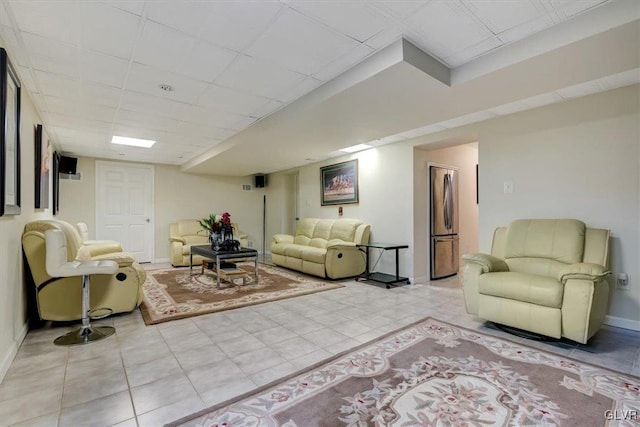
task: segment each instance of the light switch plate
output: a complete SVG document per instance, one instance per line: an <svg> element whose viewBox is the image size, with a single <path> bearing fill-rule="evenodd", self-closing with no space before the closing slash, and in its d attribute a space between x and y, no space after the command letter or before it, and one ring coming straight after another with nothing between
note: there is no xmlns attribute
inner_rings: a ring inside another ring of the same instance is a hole
<svg viewBox="0 0 640 427"><path fill-rule="evenodd" d="M504 194L509 194L513 193L514 189L514 185L512 181L505 181L503 184L503 188Z"/></svg>

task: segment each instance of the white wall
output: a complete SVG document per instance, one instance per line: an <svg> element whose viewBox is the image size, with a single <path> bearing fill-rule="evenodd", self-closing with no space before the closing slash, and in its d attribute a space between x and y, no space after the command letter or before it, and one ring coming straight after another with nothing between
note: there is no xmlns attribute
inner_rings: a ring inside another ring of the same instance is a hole
<svg viewBox="0 0 640 427"><path fill-rule="evenodd" d="M221 213L227 210L231 215L232 221L237 222L241 231L247 233L248 239L254 247L260 249L262 234L262 197L263 191L254 189L250 191L242 191L242 184L251 184L251 178L223 177L182 173L179 167L167 165L155 165L155 197L155 260L167 260L169 256L168 250L169 224L179 219L198 219L206 217L211 213ZM88 225L91 237L95 237L95 159L80 157L78 163L78 171L81 175L81 180L60 180L60 212L57 218L71 223L84 222Z"/></svg>
<svg viewBox="0 0 640 427"><path fill-rule="evenodd" d="M640 88L637 85L587 97L520 114L491 123L485 131L480 133L479 162L481 166L480 181L480 237L481 249L488 250L493 228L516 218L554 218L561 217L582 219L589 227L612 229L611 268L614 273L625 272L630 276L631 291L613 290L609 315L636 321L636 327L640 328L640 220L639 152L640 142ZM514 183L514 193L503 194L503 184L506 180Z"/></svg>
<svg viewBox="0 0 640 427"><path fill-rule="evenodd" d="M413 266L413 233L412 226L413 210L412 169L413 147L407 144L395 144L372 149L351 155L312 164L298 169L299 176L300 218L339 218L337 205L321 206L320 167L352 159L358 159L359 173L359 204L343 204L343 218L357 218L371 225L371 241L388 243L409 244L409 250L400 250L400 275L412 276ZM274 233L288 233L286 221L280 220L286 216L287 202L286 194L287 182L285 175L293 171L269 175L267 211L267 238L269 243ZM392 252L385 255L380 262L378 270L389 273L395 273L395 259Z"/></svg>
<svg viewBox="0 0 640 427"><path fill-rule="evenodd" d="M420 147L414 151L414 189L426 189L414 192L414 239L413 244L415 248L414 276L419 280L428 280L430 276L430 247L429 232L430 216L429 193L429 162L458 168L458 195L459 207L458 211L459 227L459 254L461 258L464 253L473 253L478 251L478 205L476 201L476 166L478 162L478 149L477 144L473 143L432 150L426 150L430 146ZM425 259L418 259L419 254L424 255ZM460 267L462 270L463 264L460 258Z"/></svg>
<svg viewBox="0 0 640 427"><path fill-rule="evenodd" d="M31 220L42 219L51 217L51 210L35 209L34 168L34 155L35 125L42 122L27 92L24 88L21 92L21 124L20 129L21 143L20 147L21 163L20 181L21 185L21 214L16 216L0 216L0 381L4 376L17 351L27 331L26 295L22 255L21 238L24 225ZM50 205L51 207L51 185L49 189ZM0 47L5 46L0 38Z"/></svg>
<svg viewBox="0 0 640 427"><path fill-rule="evenodd" d="M609 312L611 324L640 329L640 148L640 86L634 85L606 92L531 110L415 139L407 142L416 146L460 138L472 134L477 136L479 143L480 186L479 223L479 242L481 251L489 251L493 229L518 218L578 218L591 227L611 229L613 235L611 250L611 268L614 273L623 272L629 274L631 290L613 290ZM504 181L513 182L515 191L511 194L503 194ZM427 190L419 187L421 183L417 182L413 192L417 194ZM420 259L420 254L416 254L416 264Z"/></svg>

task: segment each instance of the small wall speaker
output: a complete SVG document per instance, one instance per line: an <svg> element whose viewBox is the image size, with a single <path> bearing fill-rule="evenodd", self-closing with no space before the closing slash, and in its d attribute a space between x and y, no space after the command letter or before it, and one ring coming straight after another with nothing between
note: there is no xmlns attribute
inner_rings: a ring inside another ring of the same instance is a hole
<svg viewBox="0 0 640 427"><path fill-rule="evenodd" d="M254 175L254 186L257 188L262 188L266 187L267 183L266 175Z"/></svg>

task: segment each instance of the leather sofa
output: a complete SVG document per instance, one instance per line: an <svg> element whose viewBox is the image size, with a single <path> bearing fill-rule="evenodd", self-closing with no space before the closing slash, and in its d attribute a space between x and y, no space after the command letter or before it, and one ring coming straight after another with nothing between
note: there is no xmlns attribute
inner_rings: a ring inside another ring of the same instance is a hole
<svg viewBox="0 0 640 427"><path fill-rule="evenodd" d="M283 234L274 234L271 246L271 261L277 265L325 278L337 279L356 276L363 273L366 267L366 255L355 245L368 243L370 234L370 226L357 219L327 219L307 218L300 221L295 232L295 236Z"/></svg>
<svg viewBox="0 0 640 427"><path fill-rule="evenodd" d="M129 312L138 307L142 300L142 285L146 278L146 273L131 254L118 250L114 252L113 244L82 246L82 240L75 227L64 221L50 219L29 222L25 226L22 238L22 245L30 276L35 289L33 295L39 318L43 320L58 321L68 321L82 319L82 290L82 277L51 277L46 272L46 255L45 230L58 229L65 233L67 252L67 261L112 260L118 264L118 271L112 275L96 275L91 277L90 286L90 308L110 308L115 313Z"/></svg>
<svg viewBox="0 0 640 427"><path fill-rule="evenodd" d="M97 244L106 245L111 245L112 249L112 252L121 252L122 248L120 242L115 241L111 240L95 240L89 239L89 233L88 226L83 222L76 223L76 227L81 239L83 245L93 245Z"/></svg>
<svg viewBox="0 0 640 427"><path fill-rule="evenodd" d="M206 231L200 225L197 219L184 219L170 224L169 236L170 248L170 257L171 263L174 267L185 266L189 266L191 245L203 245L209 243L209 237ZM232 223L234 239L239 240L242 247L248 247L247 235L239 230L236 223ZM195 265L201 264L204 258L198 255L194 255L193 260Z"/></svg>
<svg viewBox="0 0 640 427"><path fill-rule="evenodd" d="M483 319L516 328L555 338L563 337L581 343L586 343L600 328L606 315L609 292L608 277L609 230L589 228L581 221L570 219L536 219L532 220L516 220L507 227L499 227L494 232L491 254L463 254L464 266L463 288L466 311Z"/></svg>

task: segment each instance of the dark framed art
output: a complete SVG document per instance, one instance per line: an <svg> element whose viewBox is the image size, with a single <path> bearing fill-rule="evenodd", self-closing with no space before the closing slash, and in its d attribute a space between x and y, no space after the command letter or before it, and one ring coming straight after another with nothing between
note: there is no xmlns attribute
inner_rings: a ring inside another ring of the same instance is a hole
<svg viewBox="0 0 640 427"><path fill-rule="evenodd" d="M49 207L49 191L51 179L50 162L50 142L43 130L43 125L37 124L35 130L35 145L34 149L35 169L35 209L45 209Z"/></svg>
<svg viewBox="0 0 640 427"><path fill-rule="evenodd" d="M0 71L1 75L0 96L0 188L0 215L19 215L21 211L20 202L20 106L21 102L20 93L21 85L16 72L10 62L6 51L0 47Z"/></svg>
<svg viewBox="0 0 640 427"><path fill-rule="evenodd" d="M340 163L322 167L320 168L321 178L321 206L329 205L359 203L358 163L357 159Z"/></svg>

